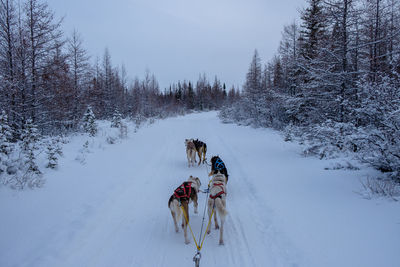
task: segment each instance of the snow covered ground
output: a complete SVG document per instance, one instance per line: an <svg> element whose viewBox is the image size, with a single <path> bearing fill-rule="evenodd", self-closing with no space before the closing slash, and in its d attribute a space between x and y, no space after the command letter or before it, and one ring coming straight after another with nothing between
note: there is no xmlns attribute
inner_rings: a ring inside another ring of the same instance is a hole
<svg viewBox="0 0 400 267"><path fill-rule="evenodd" d="M167 202L174 189L190 175L197 176L207 185L207 166L187 168L184 139L194 137L205 141L208 146L208 158L218 154L225 162L230 175L227 199L228 214L225 226L225 246L218 246L218 231L213 229L204 244L200 266L305 266L309 267L334 266L400 266L399 240L400 236L400 203L384 199L366 200L356 193L362 190L359 179L375 173L372 169L362 168L358 171L323 169L334 163L300 156L301 146L283 142L282 137L273 131L220 123L214 111L163 120L141 128L136 134L131 127L127 138L113 145L105 143L106 133L102 132L91 143L83 161L81 150L86 138L77 135L65 146L59 169L45 173L46 183L42 189L14 191L4 187L0 188L0 266L49 266L194 266L192 261L195 251L194 241L185 246L182 231L175 233ZM190 214L193 231L198 235L206 196L201 194L199 200L200 214Z"/></svg>

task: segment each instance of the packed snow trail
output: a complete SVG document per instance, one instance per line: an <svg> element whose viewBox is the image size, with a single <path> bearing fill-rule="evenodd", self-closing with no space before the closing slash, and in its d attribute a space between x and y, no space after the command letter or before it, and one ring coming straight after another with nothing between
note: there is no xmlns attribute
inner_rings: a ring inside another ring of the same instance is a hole
<svg viewBox="0 0 400 267"><path fill-rule="evenodd" d="M128 139L119 144L102 146L88 155L83 166L74 159L83 140L68 144L58 171L46 173L47 182L44 188L31 191L13 192L3 188L0 192L0 266L34 266L41 267L66 266L104 267L113 266L194 266L192 259L196 250L193 239L189 245L184 244L183 232L175 233L167 202L174 189L191 175L200 177L204 189L208 181L206 164L188 169L184 145L185 138L198 138L208 144L207 158L217 154L225 161L230 177L227 187L227 206L228 214L225 225L224 246L218 246L219 232L212 227L211 234L205 238L200 266L386 266L399 266L400 260L396 245L400 232L400 209L397 203L385 201L366 201L353 192L360 189L359 178L373 171L366 169L359 171L327 171L323 169L330 162L300 157L298 145L283 142L281 136L269 130L223 124L218 119L214 111L163 120L142 128L136 133L130 132ZM199 214L194 214L192 204L190 208L190 223L197 238L200 229L206 194L199 194Z"/></svg>

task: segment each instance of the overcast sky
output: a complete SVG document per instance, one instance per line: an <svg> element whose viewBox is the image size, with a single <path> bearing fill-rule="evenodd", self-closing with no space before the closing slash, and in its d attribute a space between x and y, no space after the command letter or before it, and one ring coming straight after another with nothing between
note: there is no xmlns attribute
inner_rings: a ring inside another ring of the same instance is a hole
<svg viewBox="0 0 400 267"><path fill-rule="evenodd" d="M82 35L85 47L94 60L98 55L102 59L105 48L109 49L114 67L124 64L130 78L143 77L146 69L155 74L162 89L174 82L186 80L197 81L200 73L205 73L211 81L216 75L229 86L242 86L255 48L257 49L264 62L270 60L277 51L283 26L299 19L298 10L305 6L305 0L145 0L48 0L50 8L55 12L57 17L65 16L63 26L66 35L70 36L74 28Z"/></svg>

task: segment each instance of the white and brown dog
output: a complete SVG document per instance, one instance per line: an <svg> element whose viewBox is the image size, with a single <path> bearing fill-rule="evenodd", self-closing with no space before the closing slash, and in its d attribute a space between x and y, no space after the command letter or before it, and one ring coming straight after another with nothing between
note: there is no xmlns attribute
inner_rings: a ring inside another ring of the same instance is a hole
<svg viewBox="0 0 400 267"><path fill-rule="evenodd" d="M173 194L170 198L168 204L173 219L176 232L179 232L178 221L182 218L182 228L184 229L184 233L185 243L187 244L190 242L188 238L187 231L187 222L189 222L189 205L192 201L194 204L194 213L198 214L198 194L201 184L200 179L197 177L190 176L188 180L183 183L175 190ZM183 211L184 213L182 217Z"/></svg>
<svg viewBox="0 0 400 267"><path fill-rule="evenodd" d="M188 167L193 166L196 162L196 149L195 145L193 141L193 139L185 139L186 151L187 158L188 162Z"/></svg>
<svg viewBox="0 0 400 267"><path fill-rule="evenodd" d="M212 215L213 210L214 211L214 215L215 229L220 229L220 233L219 244L222 245L224 244L223 237L223 229L225 218L227 214L226 205L226 179L225 175L219 172L214 175L211 181L210 190L210 195L208 201L208 211L209 219ZM220 226L219 226L217 216L220 220ZM209 234L211 230L210 227L207 232Z"/></svg>

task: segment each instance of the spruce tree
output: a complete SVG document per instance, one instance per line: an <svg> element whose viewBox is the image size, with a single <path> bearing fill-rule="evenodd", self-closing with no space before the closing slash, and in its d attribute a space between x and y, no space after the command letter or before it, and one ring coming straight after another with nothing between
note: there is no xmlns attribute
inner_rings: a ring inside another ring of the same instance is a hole
<svg viewBox="0 0 400 267"><path fill-rule="evenodd" d="M260 99L262 92L262 71L261 60L258 54L257 50L255 50L248 72L246 76L246 80L244 86L244 102L246 110L250 118L254 118L258 124L260 117L260 108L262 99Z"/></svg>
<svg viewBox="0 0 400 267"><path fill-rule="evenodd" d="M4 110L0 115L0 153L2 154L9 155L11 151L11 145L10 141L12 138L12 130L8 123L8 118Z"/></svg>
<svg viewBox="0 0 400 267"><path fill-rule="evenodd" d="M83 128L85 132L89 133L89 135L93 137L94 136L97 134L97 126L95 120L95 116L90 106L89 105L85 114L84 113L83 122Z"/></svg>
<svg viewBox="0 0 400 267"><path fill-rule="evenodd" d="M35 153L38 148L37 144L40 138L36 125L32 121L31 119L28 119L25 124L21 135L22 141L22 149L24 156L24 166L26 170L23 176L17 179L17 185L21 190L27 184L31 187L40 186L41 181L39 178L42 173L36 163L36 158Z"/></svg>
<svg viewBox="0 0 400 267"><path fill-rule="evenodd" d="M4 172L5 171L7 162L11 152L12 152L12 146L10 142L9 141L12 137L11 127L8 124L8 119L6 114L3 110L0 116L0 174Z"/></svg>
<svg viewBox="0 0 400 267"><path fill-rule="evenodd" d="M52 142L50 141L47 146L46 152L47 156L48 164L47 162L46 168L50 168L52 169L56 168L58 163L58 159L56 155L57 153L57 149L56 145L54 141Z"/></svg>
<svg viewBox="0 0 400 267"><path fill-rule="evenodd" d="M326 15L323 8L323 0L307 0L309 5L303 12L301 17L303 21L302 28L303 48L302 53L305 59L309 60L314 59L318 56L319 49L320 49L327 37L326 32L326 27L325 23Z"/></svg>
<svg viewBox="0 0 400 267"><path fill-rule="evenodd" d="M119 113L118 109L115 109L113 115L111 122L111 127L116 128L120 127L122 122L122 116L120 112Z"/></svg>

